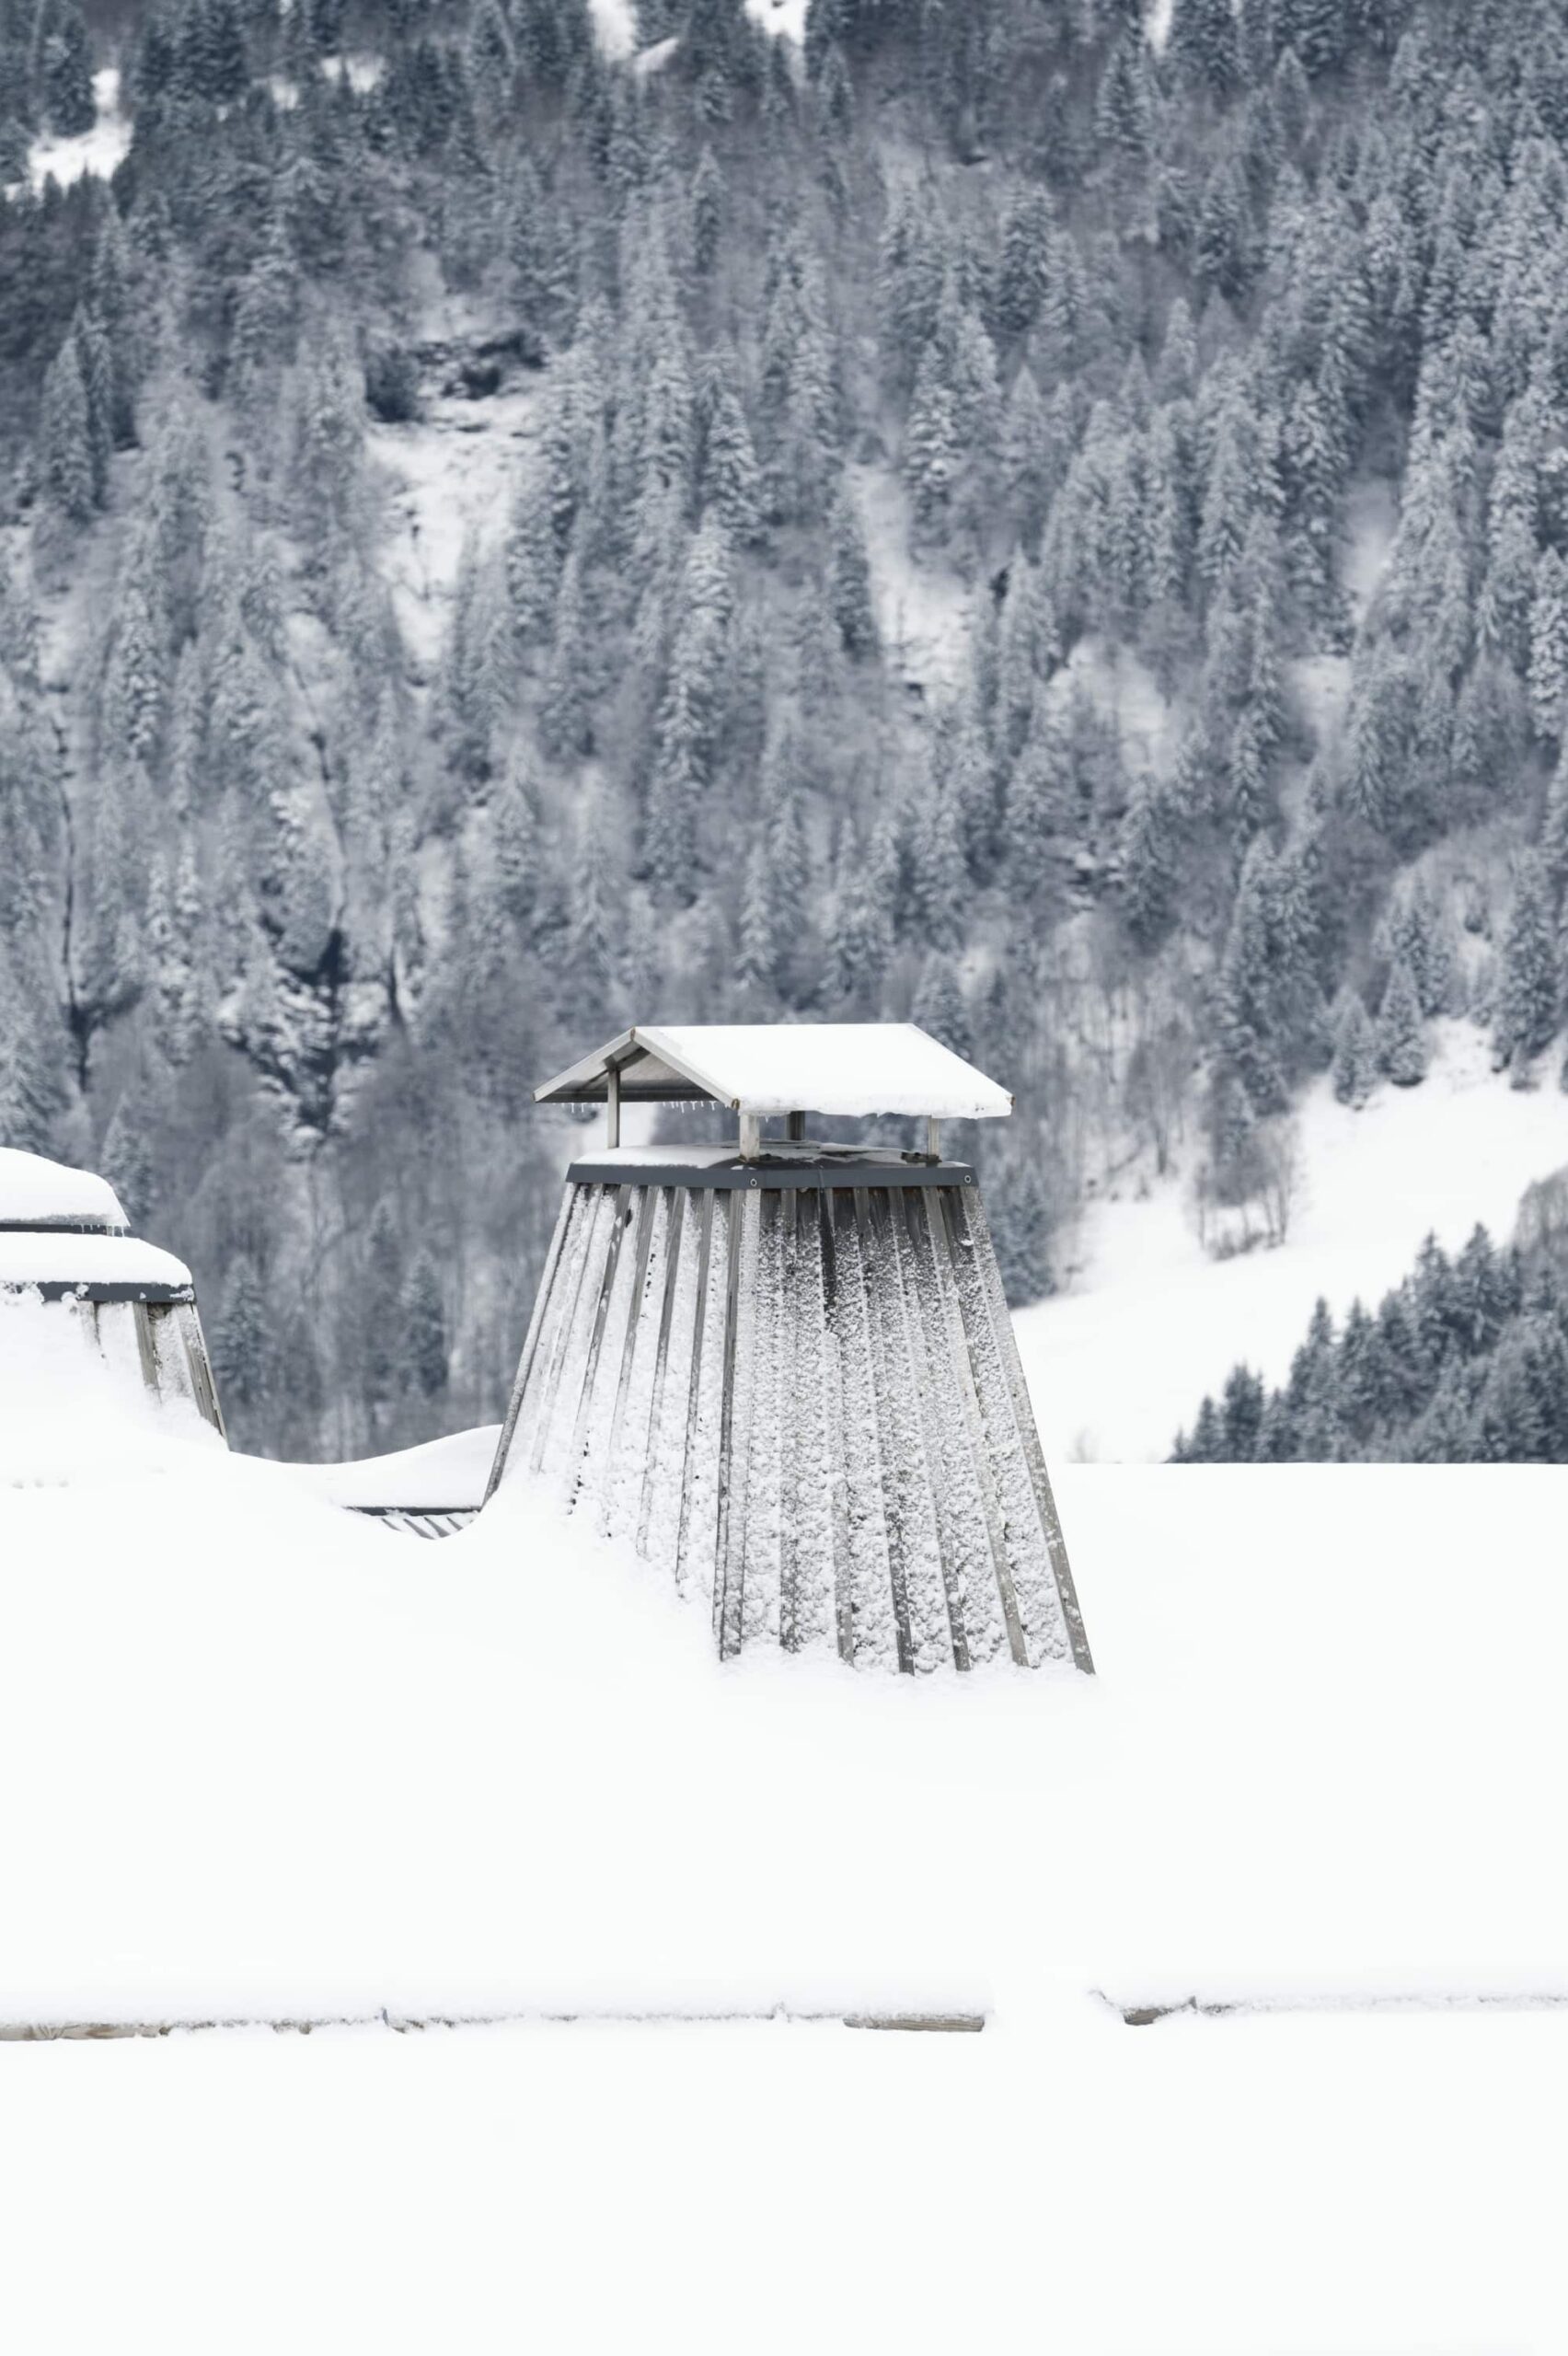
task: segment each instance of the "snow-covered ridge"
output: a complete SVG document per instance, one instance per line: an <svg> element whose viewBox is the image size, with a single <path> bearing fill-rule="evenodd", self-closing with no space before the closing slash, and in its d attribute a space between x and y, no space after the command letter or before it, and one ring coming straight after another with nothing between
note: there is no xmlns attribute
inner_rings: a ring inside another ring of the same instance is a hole
<svg viewBox="0 0 1568 2356"><path fill-rule="evenodd" d="M379 1456L337 1464L296 1465L289 1469L303 1485L331 1503L352 1509L363 1507L459 1510L480 1505L500 1436L501 1426L490 1424Z"/></svg>
<svg viewBox="0 0 1568 2356"><path fill-rule="evenodd" d="M1049 1461L1078 1456L1118 1461L1159 1460L1238 1359L1246 1359L1272 1383L1283 1380L1318 1297L1339 1317L1358 1296L1370 1307L1407 1273L1428 1232L1453 1249L1482 1221L1498 1241L1510 1234L1519 1197L1528 1184L1568 1164L1568 1096L1552 1085L1520 1092L1492 1070L1489 1042L1471 1023L1449 1020L1433 1025L1435 1052L1428 1080L1410 1091L1386 1087L1360 1112L1336 1103L1325 1079L1307 1091L1298 1117L1298 1168L1286 1242L1217 1263L1204 1254L1182 1177L1101 1200L1087 1212L1079 1237L1080 1263L1064 1293L1019 1312L1018 1335Z"/></svg>

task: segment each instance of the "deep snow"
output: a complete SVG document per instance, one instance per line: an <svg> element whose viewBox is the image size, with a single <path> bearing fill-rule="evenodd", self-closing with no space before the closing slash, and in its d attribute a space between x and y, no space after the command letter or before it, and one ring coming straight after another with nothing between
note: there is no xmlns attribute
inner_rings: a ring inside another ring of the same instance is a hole
<svg viewBox="0 0 1568 2356"><path fill-rule="evenodd" d="M1516 1091L1490 1068L1489 1041L1467 1022L1434 1024L1438 1051L1427 1080L1408 1091L1385 1085L1360 1112L1336 1104L1326 1078L1312 1084L1300 1103L1297 1197L1286 1242L1216 1263L1200 1246L1185 1180L1177 1175L1143 1194L1108 1194L1085 1214L1078 1265L1062 1294L1020 1311L1015 1324L1049 1461L1158 1460L1241 1357L1275 1382L1284 1377L1320 1295L1339 1317L1358 1295L1370 1307L1406 1274L1429 1231L1448 1248L1459 1246L1479 1220L1500 1241L1510 1234L1520 1195L1529 1184L1568 1164L1568 1100L1549 1073L1538 1091Z"/></svg>
<svg viewBox="0 0 1568 2356"><path fill-rule="evenodd" d="M10 1810L0 2019L988 2005L982 2036L886 2036L777 2021L651 2027L531 2020L457 2031L213 2032L112 2043L0 2044L0 2192L9 2230L0 2313L29 2354L113 2344L155 2312L159 2350L607 2349L643 2344L678 2314L681 2346L1190 2351L1544 2350L1562 2346L1560 2113L1568 2085L1563 2011L1302 2012L1124 2027L1113 2006L1181 1995L1567 1994L1568 1889L1552 1863L1568 1746L1558 1691L1568 1615L1559 1561L1561 1474L1531 1469L1077 1469L1060 1490L1101 1675L874 1680L824 1664L714 1664L704 1627L518 1491L458 1540L398 1540L331 1510L278 1468L167 1453L162 1470L0 1496L0 1759Z"/></svg>
<svg viewBox="0 0 1568 2356"><path fill-rule="evenodd" d="M0 2199L9 2225L0 2316L31 2353L122 2344L147 2313L161 2350L640 2346L677 2314L682 2347L1132 2350L1473 2350L1562 2347L1560 2110L1568 2090L1568 1885L1554 1865L1568 1740L1559 1693L1568 1621L1559 1540L1562 1474L1546 1468L1071 1468L1057 1491L1100 1673L875 1679L819 1660L715 1662L705 1620L520 1484L454 1540L402 1539L332 1507L295 1473L181 1442L154 1411L79 1389L45 1487L0 1488L0 1767L8 1809L0 2024L506 2015L511 2025L463 2030L224 2031L113 2043L0 2044ZM541 2015L767 2013L986 2011L982 2036L880 2035L775 2020L651 2028ZM1324 2008L1124 2026L1120 2010L1192 1995ZM21 1353L17 1387L42 1369L35 1307Z"/></svg>
<svg viewBox="0 0 1568 2356"><path fill-rule="evenodd" d="M164 1437L142 1472L85 1425L72 1477L0 1494L0 1773L30 1801L9 1826L0 2016L164 2017L595 2005L1032 2009L1043 1970L1136 2000L1194 1988L1471 1987L1502 1972L1562 1978L1568 1886L1539 1863L1551 1853L1568 1739L1556 1695L1568 1619L1557 1553L1561 1474L1538 1468L1068 1468L1059 1498L1099 1676L997 1670L915 1681L851 1673L831 1658L715 1663L705 1616L519 1482L457 1538L405 1540L327 1505L289 1471Z"/></svg>

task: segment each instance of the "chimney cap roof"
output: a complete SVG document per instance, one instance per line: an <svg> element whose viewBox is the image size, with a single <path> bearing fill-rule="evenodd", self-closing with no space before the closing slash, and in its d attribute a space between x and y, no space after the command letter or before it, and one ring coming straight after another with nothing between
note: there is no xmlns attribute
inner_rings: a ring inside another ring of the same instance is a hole
<svg viewBox="0 0 1568 2356"><path fill-rule="evenodd" d="M916 1025L907 1023L632 1026L534 1091L538 1103L594 1103L606 1101L610 1070L618 1072L621 1102L714 1102L740 1114L764 1117L807 1110L825 1116L907 1115L935 1119L993 1118L1010 1114L1014 1101L1008 1091Z"/></svg>

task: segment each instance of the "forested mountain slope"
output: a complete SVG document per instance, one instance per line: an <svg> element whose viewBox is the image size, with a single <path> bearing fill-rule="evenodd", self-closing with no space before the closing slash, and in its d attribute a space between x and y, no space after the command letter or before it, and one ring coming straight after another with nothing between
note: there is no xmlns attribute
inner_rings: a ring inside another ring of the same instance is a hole
<svg viewBox="0 0 1568 2356"><path fill-rule="evenodd" d="M0 0L0 1137L109 1167L148 1231L197 1265L235 1423L251 1446L352 1449L495 1414L512 1367L571 1132L528 1113L527 1086L626 1019L915 1016L1017 1089L1020 1118L975 1142L1015 1295L1048 1289L1078 1205L1108 1170L1184 1168L1217 1242L1274 1216L1294 1091L1333 1056L1346 1093L1420 1081L1425 1021L1444 1011L1482 1022L1520 1081L1555 1086L1568 788L1558 763L1568 676L1568 53L1554 4L1181 0L1158 47L1129 0L813 0L799 43L766 0L646 0L636 16L583 1L182 0L171 8ZM39 160L84 138L112 66L130 144L113 177L34 185Z"/></svg>

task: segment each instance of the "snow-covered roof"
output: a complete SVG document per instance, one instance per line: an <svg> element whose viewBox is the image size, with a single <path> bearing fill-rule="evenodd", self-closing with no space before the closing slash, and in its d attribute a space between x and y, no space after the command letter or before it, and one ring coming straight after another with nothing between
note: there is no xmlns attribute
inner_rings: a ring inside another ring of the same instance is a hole
<svg viewBox="0 0 1568 2356"><path fill-rule="evenodd" d="M537 1102L604 1102L611 1068L618 1072L622 1101L716 1101L739 1113L763 1117L805 1110L830 1116L896 1114L939 1119L988 1118L1009 1115L1014 1102L1008 1091L912 1023L851 1024L633 1026L535 1091Z"/></svg>
<svg viewBox="0 0 1568 2356"><path fill-rule="evenodd" d="M86 1233L58 1230L0 1230L0 1288L40 1286L52 1292L82 1287L91 1298L156 1299L188 1291L191 1285L190 1269L171 1253L124 1234Z"/></svg>
<svg viewBox="0 0 1568 2356"><path fill-rule="evenodd" d="M100 1230L123 1234L129 1220L110 1184L99 1175L16 1149L0 1147L0 1230L17 1228Z"/></svg>

